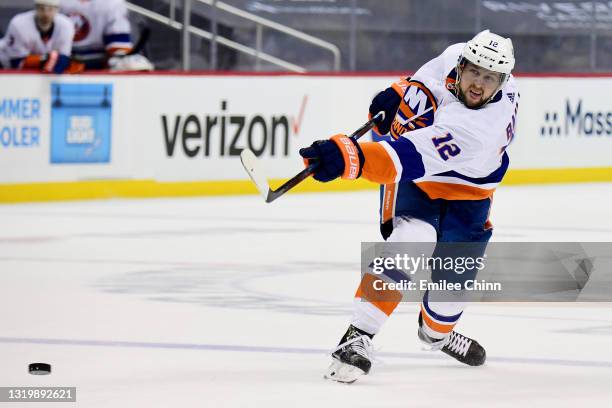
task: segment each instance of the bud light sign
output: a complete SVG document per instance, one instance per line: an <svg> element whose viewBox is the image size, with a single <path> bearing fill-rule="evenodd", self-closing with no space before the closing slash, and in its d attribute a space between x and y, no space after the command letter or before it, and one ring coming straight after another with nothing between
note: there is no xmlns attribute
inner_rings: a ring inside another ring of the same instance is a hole
<svg viewBox="0 0 612 408"><path fill-rule="evenodd" d="M51 114L51 163L110 163L110 158L112 123L112 103L113 89L112 84L78 84L52 83L51 88L52 105Z"/></svg>

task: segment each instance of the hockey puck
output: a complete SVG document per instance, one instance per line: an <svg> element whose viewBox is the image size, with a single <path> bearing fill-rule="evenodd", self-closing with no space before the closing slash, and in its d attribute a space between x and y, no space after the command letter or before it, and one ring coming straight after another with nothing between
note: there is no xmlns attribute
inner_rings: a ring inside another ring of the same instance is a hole
<svg viewBox="0 0 612 408"><path fill-rule="evenodd" d="M46 363L31 363L28 370L30 374L35 375L47 375L51 373L51 365Z"/></svg>

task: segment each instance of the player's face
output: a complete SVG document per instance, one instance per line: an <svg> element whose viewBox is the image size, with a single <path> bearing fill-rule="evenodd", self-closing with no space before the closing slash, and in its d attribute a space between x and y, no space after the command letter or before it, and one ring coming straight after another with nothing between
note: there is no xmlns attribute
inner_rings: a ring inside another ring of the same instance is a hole
<svg viewBox="0 0 612 408"><path fill-rule="evenodd" d="M459 87L465 103L469 108L477 107L481 105L492 96L497 89L501 81L501 74L496 72L491 71L468 62L462 71Z"/></svg>
<svg viewBox="0 0 612 408"><path fill-rule="evenodd" d="M40 29L46 30L50 28L58 11L58 7L46 5L36 5L36 21Z"/></svg>

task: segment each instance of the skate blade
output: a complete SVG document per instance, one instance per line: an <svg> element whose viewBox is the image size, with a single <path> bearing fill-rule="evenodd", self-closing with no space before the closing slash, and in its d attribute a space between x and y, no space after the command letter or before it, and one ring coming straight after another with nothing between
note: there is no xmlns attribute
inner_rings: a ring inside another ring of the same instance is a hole
<svg viewBox="0 0 612 408"><path fill-rule="evenodd" d="M350 384L354 382L361 376L365 374L364 371L359 368L342 362L337 360L334 360L323 377L327 379L342 383Z"/></svg>

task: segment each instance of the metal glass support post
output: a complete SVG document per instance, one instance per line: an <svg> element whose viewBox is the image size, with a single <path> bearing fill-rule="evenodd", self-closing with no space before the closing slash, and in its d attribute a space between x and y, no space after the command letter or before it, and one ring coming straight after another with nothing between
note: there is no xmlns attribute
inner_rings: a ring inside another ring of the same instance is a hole
<svg viewBox="0 0 612 408"><path fill-rule="evenodd" d="M349 40L349 67L350 71L356 71L357 45L357 13L357 0L352 0L351 5L350 23Z"/></svg>
<svg viewBox="0 0 612 408"><path fill-rule="evenodd" d="M474 0L476 1L475 10L474 32L475 35L481 31L482 31L482 0Z"/></svg>
<svg viewBox="0 0 612 408"><path fill-rule="evenodd" d="M176 19L176 3L175 5L176 0L170 0L169 20L169 23L171 23L175 21Z"/></svg>
<svg viewBox="0 0 612 408"><path fill-rule="evenodd" d="M191 7L191 0L184 0L183 7L183 15L182 38L182 67L183 71L189 71L190 67L190 34L189 29L191 25L190 23Z"/></svg>
<svg viewBox="0 0 612 408"><path fill-rule="evenodd" d="M217 38L218 34L217 9L217 0L212 0L211 30L212 36L211 40L210 57L210 70L218 70L218 47Z"/></svg>
<svg viewBox="0 0 612 408"><path fill-rule="evenodd" d="M262 47L262 28L261 24L256 24L256 31L255 62L255 70L259 72L261 70L260 57L259 55L261 51Z"/></svg>
<svg viewBox="0 0 612 408"><path fill-rule="evenodd" d="M597 39L596 24L597 20L596 13L596 7L595 2L591 2L592 11L591 14L591 20L590 43L590 67L592 71L595 71L597 67Z"/></svg>

